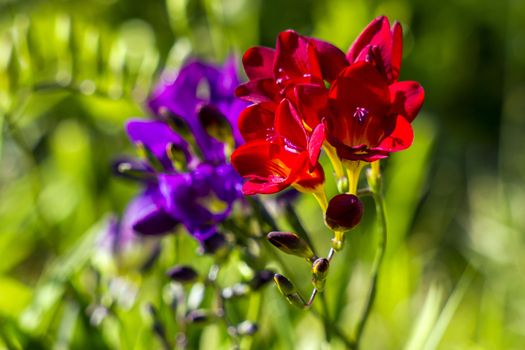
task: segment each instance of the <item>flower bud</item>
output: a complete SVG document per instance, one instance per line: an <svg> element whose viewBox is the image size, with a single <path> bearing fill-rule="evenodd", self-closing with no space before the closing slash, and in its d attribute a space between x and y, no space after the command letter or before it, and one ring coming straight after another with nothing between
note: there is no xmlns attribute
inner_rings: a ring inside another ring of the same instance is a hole
<svg viewBox="0 0 525 350"><path fill-rule="evenodd" d="M112 167L113 173L121 177L133 180L139 181L143 181L154 180L155 176L151 168L145 162L133 159L123 158L117 160L113 162Z"/></svg>
<svg viewBox="0 0 525 350"><path fill-rule="evenodd" d="M346 231L351 229L359 223L362 217L364 209L362 202L360 201L358 197L352 194L338 194L331 199L325 214L325 222L328 227L336 231Z"/></svg>
<svg viewBox="0 0 525 350"><path fill-rule="evenodd" d="M186 320L191 323L196 324L203 324L207 323L211 321L215 318L215 315L214 315L209 311L201 309L196 309L198 310L193 310L187 313L186 316Z"/></svg>
<svg viewBox="0 0 525 350"><path fill-rule="evenodd" d="M287 301L291 304L297 307L302 309L305 308L306 305L302 298L300 297L298 293L294 293L286 297Z"/></svg>
<svg viewBox="0 0 525 350"><path fill-rule="evenodd" d="M298 292L292 283L285 277L279 274L274 274L274 280L279 290L286 298L289 303L300 308L304 308L305 304L303 300L299 295Z"/></svg>
<svg viewBox="0 0 525 350"><path fill-rule="evenodd" d="M323 291L328 273L329 263L328 259L324 258L319 258L313 263L312 268L312 282L315 288L319 291Z"/></svg>
<svg viewBox="0 0 525 350"><path fill-rule="evenodd" d="M175 266L168 270L166 274L173 280L182 283L187 283L195 281L197 279L198 275L197 273L192 267L183 265L177 265L179 266Z"/></svg>
<svg viewBox="0 0 525 350"><path fill-rule="evenodd" d="M288 232L279 232L275 231L271 232L267 235L267 238L271 243L282 251L288 254L294 255L308 259L312 259L314 256L313 252L309 246L304 240L294 233Z"/></svg>
<svg viewBox="0 0 525 350"><path fill-rule="evenodd" d="M223 234L217 233L212 235L208 238L201 242L201 252L205 254L216 255L221 255L226 253L228 247L226 239Z"/></svg>
<svg viewBox="0 0 525 350"><path fill-rule="evenodd" d="M276 272L274 272L270 270L260 270L262 271L258 271L249 283L251 289L255 291L258 290L268 283L268 282L272 280L275 273Z"/></svg>
<svg viewBox="0 0 525 350"><path fill-rule="evenodd" d="M297 291L293 284L287 278L280 274L275 274L274 277L274 281L276 284L279 290L283 295L287 297L292 294L297 292Z"/></svg>

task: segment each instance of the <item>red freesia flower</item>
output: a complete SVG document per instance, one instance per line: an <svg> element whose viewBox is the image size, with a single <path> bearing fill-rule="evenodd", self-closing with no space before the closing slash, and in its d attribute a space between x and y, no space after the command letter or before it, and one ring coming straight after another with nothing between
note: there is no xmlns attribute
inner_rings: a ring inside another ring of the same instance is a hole
<svg viewBox="0 0 525 350"><path fill-rule="evenodd" d="M233 167L247 180L243 186L243 192L248 195L259 193L267 194L278 192L291 185L304 190L314 190L324 182L324 174L322 168L317 161L324 138L324 126L320 123L309 137L296 111L288 100L284 99L278 106L275 112L274 128L266 127L272 123L260 124L260 132L243 129L241 131L250 141L235 150L231 159ZM260 104L247 108L248 113L253 113L261 121L266 117L259 117L267 112Z"/></svg>
<svg viewBox="0 0 525 350"><path fill-rule="evenodd" d="M358 62L345 69L329 90L329 101L331 112L325 120L327 127L327 140L336 147L338 155L341 159L372 161L382 158L387 157L389 153L406 149L411 145L413 138L413 133L410 123L415 117L421 105L423 98L419 84L411 82L399 82L388 85L388 82L372 64L367 62Z"/></svg>
<svg viewBox="0 0 525 350"><path fill-rule="evenodd" d="M279 33L275 49L260 47L251 48L243 55L243 64L249 81L236 89L236 95L254 104L243 111L239 118L239 128L247 144L238 149L232 158L233 165L248 181L244 188L245 193L273 193L293 184L300 187L307 180L319 185L320 166L316 163L320 147L325 139L336 148L338 156L344 160L360 160L369 162L386 157L389 153L405 149L413 142L413 132L410 124L416 116L424 100L424 91L418 83L410 81L398 82L402 52L402 30L398 22L391 27L386 17L379 17L370 23L353 44L346 55L336 47L324 41L300 35L291 30Z"/></svg>

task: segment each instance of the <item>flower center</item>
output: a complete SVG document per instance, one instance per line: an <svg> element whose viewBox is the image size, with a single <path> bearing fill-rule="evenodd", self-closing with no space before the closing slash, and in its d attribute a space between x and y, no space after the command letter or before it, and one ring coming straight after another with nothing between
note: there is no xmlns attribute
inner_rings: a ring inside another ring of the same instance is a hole
<svg viewBox="0 0 525 350"><path fill-rule="evenodd" d="M366 108L361 107L357 107L354 112L353 117L357 120L359 124L361 124L365 121L367 116L368 116L369 112Z"/></svg>

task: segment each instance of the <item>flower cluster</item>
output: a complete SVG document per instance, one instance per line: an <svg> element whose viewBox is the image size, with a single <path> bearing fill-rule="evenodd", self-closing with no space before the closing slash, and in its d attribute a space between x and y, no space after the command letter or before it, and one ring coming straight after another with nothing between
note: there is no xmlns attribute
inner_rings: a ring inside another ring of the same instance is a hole
<svg viewBox="0 0 525 350"><path fill-rule="evenodd" d="M148 104L156 120L132 120L127 123L127 132L132 142L139 148L144 160L123 159L114 164L118 174L143 182L144 190L129 204L122 221L127 228L142 235L157 235L171 232L176 226L181 225L206 248L213 250L214 243L221 239L216 226L227 218L235 201L241 197L241 179L228 162L230 149L243 143L236 125L239 112L247 105L232 94L239 81L233 57L222 68L196 61L188 62L180 71L173 82L160 85L149 100Z"/></svg>
<svg viewBox="0 0 525 350"><path fill-rule="evenodd" d="M343 163L358 161L370 162L387 157L389 153L405 149L411 145L413 138L411 124L421 107L424 97L423 88L415 81L398 81L402 55L402 29L398 22L391 27L387 17L379 17L370 23L349 49L346 55L336 47L324 41L300 35L292 30L281 32L278 36L275 49L254 46L243 55L243 64L249 81L236 89L237 96L252 103L239 115L239 130L247 142L232 154L232 165L247 180L243 187L244 194L275 193L291 185L299 190L317 192L324 181L323 170L318 161L321 148L325 149L331 158Z"/></svg>

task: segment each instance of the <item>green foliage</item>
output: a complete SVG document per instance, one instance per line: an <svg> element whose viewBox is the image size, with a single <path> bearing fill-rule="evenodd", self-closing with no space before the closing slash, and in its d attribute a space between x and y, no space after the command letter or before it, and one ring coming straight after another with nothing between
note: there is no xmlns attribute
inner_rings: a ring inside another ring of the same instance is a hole
<svg viewBox="0 0 525 350"><path fill-rule="evenodd" d="M364 349L519 349L525 341L524 286L522 275L525 223L521 212L525 202L523 153L524 33L525 6L520 2L465 1L454 3L420 0L291 2L234 0L175 0L144 2L91 0L87 1L37 1L1 2L0 12L0 349L96 348L133 349L163 348L163 341L177 344L177 326L173 316L181 317L188 303L173 311L170 305L181 295L191 295L191 306L199 308L213 299L197 287L170 285L164 271L176 264L190 264L204 276L214 263L208 256L195 259L196 243L182 232L161 240L162 252L152 269L139 270L159 242L148 240L123 251L116 257L101 248L100 238L109 213L121 212L137 188L110 175L110 162L117 155L131 152L123 131L124 120L147 113L141 107L163 68L176 69L190 54L217 61L259 43L273 45L277 31L291 27L330 41L345 50L361 29L378 13L400 20L405 29L405 57L401 75L421 81L427 93L423 112L414 123L415 145L384 162L384 186L390 233L375 306L361 343ZM322 323L313 313L291 307L273 286L229 306L232 323L259 319L259 331L252 337L241 337L241 349L290 349L321 348L326 342ZM364 306L378 233L372 199L365 198L365 214L362 224L348 235L345 248L331 264L325 287L330 317L350 337ZM295 213L288 210L276 219L279 229L295 232L302 237L301 222L311 235L312 245L327 252L330 238L314 198L302 197L297 203ZM303 296L311 289L311 276L302 259L280 253L265 243L271 268L283 272ZM226 324L214 323L208 326L193 326L188 332L188 349L219 349L231 346ZM245 262L250 252L235 252L216 282L225 287L251 280ZM153 329L157 321L174 331L162 338ZM250 223L262 236L275 229ZM330 348L342 350L346 346L334 336ZM336 183L329 182L331 192L336 193Z"/></svg>

